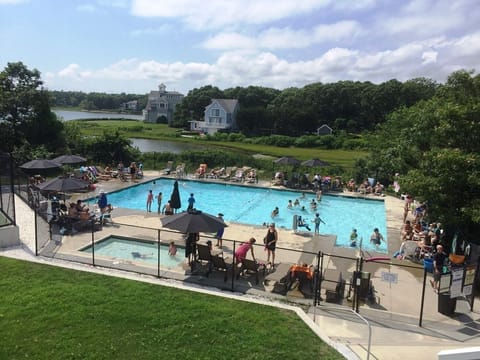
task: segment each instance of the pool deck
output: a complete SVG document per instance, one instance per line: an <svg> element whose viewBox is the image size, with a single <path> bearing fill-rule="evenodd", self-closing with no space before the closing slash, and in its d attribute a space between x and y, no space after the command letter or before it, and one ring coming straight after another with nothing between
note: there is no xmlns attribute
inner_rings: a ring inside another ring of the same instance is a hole
<svg viewBox="0 0 480 360"><path fill-rule="evenodd" d="M465 332L465 320L458 317L447 317L436 312L437 295L428 287L425 295L429 320L423 327L418 327L418 296L410 296L411 288L418 289L418 277L411 277L415 270L395 268L397 275L408 280L397 285L396 292L392 293L391 284L379 282L380 288L376 288L379 301L387 312L363 306L360 313L368 319L372 326L372 334L371 359L437 359L437 353L441 350L476 346L480 346L480 337L477 332ZM315 309L305 304L303 307L309 318L319 326L318 330L324 339L328 338L334 346L352 351L342 351L348 359L367 359L368 327L353 314L330 304L321 305ZM52 259L33 257L34 245L33 214L21 200L16 200L17 221L23 246L19 248L0 249L0 255L65 267L131 278L142 281L171 285L171 281L153 278L147 280L144 275L138 275L110 269L93 268L89 266L62 261L62 255ZM359 250L335 247L335 236L322 235L313 237L305 234L295 234L291 230L279 229L279 246L299 250L314 242L322 252L354 258ZM391 255L400 248L400 230L402 225L403 201L390 196L382 197L385 202L387 225L388 251ZM132 230L132 237L136 231L144 233L143 227L157 229L162 227L157 213L123 209L115 209L112 215L114 222L138 226ZM253 236L261 240L267 230L261 226L249 226L230 223L224 234L224 238L244 241ZM122 182L116 179L99 183L94 193L80 194L80 199L93 196L101 190L108 192L132 185L130 182ZM78 255L78 244L88 242L83 233L68 237L76 240L63 242L61 253ZM293 258L289 252L278 252L276 263L285 261L297 262L299 257ZM327 261L326 267L352 266L349 259L345 260L348 264L339 264L332 258ZM145 177L140 181L149 181L160 176L159 172L145 171ZM465 315L476 321L480 316L475 310ZM124 270L131 270L139 265L134 263L124 263ZM262 293L253 290L250 294L257 302ZM266 259L266 254L257 252L257 258ZM237 296L224 294L212 289L212 293L224 296ZM269 182L254 185L263 187L271 186ZM276 298L264 299L268 303L276 302ZM169 277L176 279L178 274L168 273ZM343 193L348 196L359 196L351 193ZM181 235L177 234L177 240L181 242ZM229 253L228 246L225 246L224 252ZM370 269L373 276L377 269ZM400 292L404 296L394 296ZM238 295L245 300L245 295ZM156 236L152 231L152 239ZM386 254L371 254L381 256Z"/></svg>

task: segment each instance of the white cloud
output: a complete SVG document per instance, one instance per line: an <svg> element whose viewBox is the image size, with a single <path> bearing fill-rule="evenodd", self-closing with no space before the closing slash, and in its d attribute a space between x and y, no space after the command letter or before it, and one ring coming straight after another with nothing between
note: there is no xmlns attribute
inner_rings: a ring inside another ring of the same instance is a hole
<svg viewBox="0 0 480 360"><path fill-rule="evenodd" d="M92 4L80 4L82 5L78 5L76 8L77 11L86 12L94 12L98 9Z"/></svg>
<svg viewBox="0 0 480 360"><path fill-rule="evenodd" d="M250 0L236 1L212 0L201 2L194 0L166 0L161 2L154 0L133 0L131 10L133 15L141 17L152 17L179 18L188 26L195 29L209 29L234 26L242 24L262 24L300 14L305 14L317 9L327 6L331 1L329 0L305 0L301 1L281 0Z"/></svg>
<svg viewBox="0 0 480 360"><path fill-rule="evenodd" d="M151 28L136 29L131 31L130 34L135 37L140 36L157 35L161 34L165 34L172 30L173 28L171 25L167 24L163 24L157 27Z"/></svg>
<svg viewBox="0 0 480 360"><path fill-rule="evenodd" d="M431 63L435 63L437 60L437 58L438 52L434 51L426 51L422 54L422 58L423 60L422 65L426 65Z"/></svg>
<svg viewBox="0 0 480 360"><path fill-rule="evenodd" d="M297 49L306 48L315 44L331 42L338 42L353 38L362 32L358 23L354 21L342 21L337 23L325 25L318 25L312 29L302 30L295 30L289 27L281 28L270 28L261 32L255 37L253 37L233 32L216 34L202 43L203 47L209 49L231 50L234 49L266 49L270 50L279 49Z"/></svg>

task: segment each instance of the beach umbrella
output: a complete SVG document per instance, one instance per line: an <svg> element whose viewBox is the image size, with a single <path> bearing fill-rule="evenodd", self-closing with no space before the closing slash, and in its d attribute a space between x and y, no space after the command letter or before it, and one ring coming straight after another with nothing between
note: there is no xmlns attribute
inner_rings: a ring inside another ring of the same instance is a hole
<svg viewBox="0 0 480 360"><path fill-rule="evenodd" d="M42 183L36 186L41 190L46 191L67 192L72 191L81 190L89 187L90 183L81 179L70 177L58 177Z"/></svg>
<svg viewBox="0 0 480 360"><path fill-rule="evenodd" d="M26 170L40 170L57 168L61 167L61 164L52 160L44 159L35 159L37 160L32 160L21 165L20 168Z"/></svg>
<svg viewBox="0 0 480 360"><path fill-rule="evenodd" d="M297 159L289 156L285 156L273 161L275 164L288 165L298 165L301 163L300 160Z"/></svg>
<svg viewBox="0 0 480 360"><path fill-rule="evenodd" d="M301 163L301 165L311 167L323 167L331 165L329 163L324 161L317 158L315 158L313 159L307 160Z"/></svg>
<svg viewBox="0 0 480 360"><path fill-rule="evenodd" d="M173 190L170 199L170 204L173 210L174 208L175 210L175 212L179 209L181 208L181 202L178 185L178 183L177 179L174 183Z"/></svg>
<svg viewBox="0 0 480 360"><path fill-rule="evenodd" d="M53 161L62 164L74 164L81 163L87 161L85 160L87 159L77 155L62 155L53 159Z"/></svg>
<svg viewBox="0 0 480 360"><path fill-rule="evenodd" d="M221 229L227 227L224 221L219 217L194 209L189 211L183 212L162 218L161 220L162 226L170 229L179 231L183 233L197 233L201 232L212 233L216 232Z"/></svg>

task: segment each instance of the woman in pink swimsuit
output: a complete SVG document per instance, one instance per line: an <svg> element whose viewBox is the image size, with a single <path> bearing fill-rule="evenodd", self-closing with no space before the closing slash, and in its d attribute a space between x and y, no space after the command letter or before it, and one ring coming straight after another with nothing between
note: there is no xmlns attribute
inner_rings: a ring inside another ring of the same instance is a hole
<svg viewBox="0 0 480 360"><path fill-rule="evenodd" d="M235 257L237 264L239 264L245 259L248 252L250 249L253 260L255 261L254 251L253 249L253 245L256 241L256 239L252 237L253 238L250 238L248 242L244 243L241 244L235 251Z"/></svg>

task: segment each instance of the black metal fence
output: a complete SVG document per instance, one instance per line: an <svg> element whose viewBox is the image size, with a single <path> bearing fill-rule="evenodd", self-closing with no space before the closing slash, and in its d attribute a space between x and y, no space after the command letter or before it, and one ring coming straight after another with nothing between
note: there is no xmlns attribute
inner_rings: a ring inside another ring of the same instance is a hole
<svg viewBox="0 0 480 360"><path fill-rule="evenodd" d="M0 153L0 223L0 227L16 224L15 206L14 189L14 170L13 161L10 155L5 153Z"/></svg>
<svg viewBox="0 0 480 360"><path fill-rule="evenodd" d="M278 298L306 305L321 306L330 301L352 309L363 314L373 312L377 315L421 325L424 320L433 321L439 319L440 299L428 285L429 274L422 264L385 258L367 259L361 256L343 256L317 251L299 250L277 247L275 264L273 269L267 262L263 244L254 244L254 253L259 265L254 268L243 268L236 262L234 254L241 242L224 238L222 250L214 247L208 258L195 250L195 257L189 262L185 256L185 239L184 234L164 229L144 227L109 220L104 222L88 220L69 223L60 221L52 210L52 201L35 194L29 198L28 178L17 183L17 191L35 211L35 251L37 255L122 271L133 272L160 278L171 279L231 291ZM292 277L290 265L300 263L311 265L313 270L312 278L305 282L301 277ZM469 312L473 307L472 297L466 296L459 300L465 305L457 306L457 311ZM213 236L201 235L197 243L199 248L208 246L208 242L217 243ZM177 254L174 258L168 255L168 248L171 241L177 246Z"/></svg>

